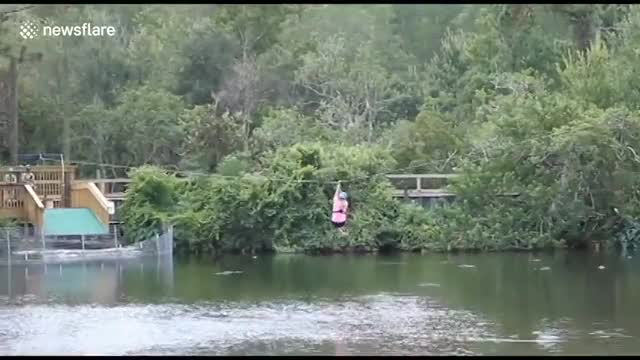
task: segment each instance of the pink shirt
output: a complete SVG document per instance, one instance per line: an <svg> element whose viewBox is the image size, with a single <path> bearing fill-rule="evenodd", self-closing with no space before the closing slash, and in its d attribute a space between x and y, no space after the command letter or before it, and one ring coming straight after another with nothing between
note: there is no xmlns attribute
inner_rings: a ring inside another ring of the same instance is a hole
<svg viewBox="0 0 640 360"><path fill-rule="evenodd" d="M339 199L334 199L333 210L331 221L337 223L347 222L346 221L347 219L348 201ZM342 210L342 212L339 211Z"/></svg>

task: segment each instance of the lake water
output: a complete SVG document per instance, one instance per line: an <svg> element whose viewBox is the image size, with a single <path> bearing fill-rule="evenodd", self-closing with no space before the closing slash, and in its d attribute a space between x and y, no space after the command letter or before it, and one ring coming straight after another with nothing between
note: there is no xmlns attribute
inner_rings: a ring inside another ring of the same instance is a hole
<svg viewBox="0 0 640 360"><path fill-rule="evenodd" d="M213 355L287 354L369 355L374 354L419 355L444 354L467 355L607 354L611 355L640 354L640 259L580 253L530 254L455 255L340 256L318 257L295 255L226 257L218 261L153 259L125 262L104 262L64 265L0 267L0 354L94 354L117 355L156 354Z"/></svg>

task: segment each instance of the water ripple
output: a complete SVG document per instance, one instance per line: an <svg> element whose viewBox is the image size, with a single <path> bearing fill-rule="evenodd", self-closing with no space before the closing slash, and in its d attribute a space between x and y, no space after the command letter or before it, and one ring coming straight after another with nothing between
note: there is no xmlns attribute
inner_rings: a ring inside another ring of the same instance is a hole
<svg viewBox="0 0 640 360"><path fill-rule="evenodd" d="M297 301L267 302L254 304L225 302L215 303L184 304L130 305L111 307L84 305L73 306L53 305L3 306L0 310L0 351L3 355L76 354L132 355L141 354L232 354L358 354L446 354L465 355L472 354L464 338L494 337L490 324L469 312L448 309L424 297L382 294L373 296L345 299L338 303L329 300L309 302Z"/></svg>

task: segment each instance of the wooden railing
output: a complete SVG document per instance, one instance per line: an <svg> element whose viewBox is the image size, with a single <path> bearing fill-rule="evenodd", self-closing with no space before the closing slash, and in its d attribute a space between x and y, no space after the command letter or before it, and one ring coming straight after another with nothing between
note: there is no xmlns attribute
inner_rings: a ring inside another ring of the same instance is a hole
<svg viewBox="0 0 640 360"><path fill-rule="evenodd" d="M31 167L31 171L34 176L34 190L42 200L45 198L50 199L59 204L64 194L64 184L71 184L75 179L75 175L77 170L77 166L73 165L64 166L64 177L63 174L63 167L59 165L54 166L42 165L36 165ZM4 166L0 168L0 181L4 181L6 175L13 174L19 184L21 181L21 176L27 169L22 166L16 166L10 167Z"/></svg>
<svg viewBox="0 0 640 360"><path fill-rule="evenodd" d="M395 197L432 197L439 198L456 196L451 192L446 190L446 186L449 184L449 180L453 179L459 176L458 174L395 174L387 176L391 182L396 188Z"/></svg>
<svg viewBox="0 0 640 360"><path fill-rule="evenodd" d="M23 185L25 190L23 199L24 201L24 207L27 220L33 224L39 229L41 229L44 223L44 215L45 207L36 193L33 188L29 185Z"/></svg>
<svg viewBox="0 0 640 360"><path fill-rule="evenodd" d="M110 217L114 212L113 203L108 200L101 191L97 188L95 184L90 182L75 182L71 187L71 207L76 208L88 208L92 210L101 221L104 224L108 226L110 223Z"/></svg>
<svg viewBox="0 0 640 360"><path fill-rule="evenodd" d="M25 219L23 193L25 191L24 186L12 184L2 184L0 187L0 215L2 218Z"/></svg>
<svg viewBox="0 0 640 360"><path fill-rule="evenodd" d="M44 213L45 207L31 186L27 185L9 184L2 183L0 186L0 217L15 219L33 224L34 226L41 227L44 221Z"/></svg>
<svg viewBox="0 0 640 360"><path fill-rule="evenodd" d="M446 186L450 180L459 176L458 174L392 174L387 176L391 182L397 189L395 196L404 196L408 194L411 197L447 197L455 195L445 190ZM95 183L105 196L108 199L119 202L124 200L126 189L131 180L128 178L117 178L115 179L101 179L79 180Z"/></svg>
<svg viewBox="0 0 640 360"><path fill-rule="evenodd" d="M113 200L120 201L124 199L125 194L128 184L132 182L130 178L117 178L113 179L101 179L79 180L94 183L107 198Z"/></svg>

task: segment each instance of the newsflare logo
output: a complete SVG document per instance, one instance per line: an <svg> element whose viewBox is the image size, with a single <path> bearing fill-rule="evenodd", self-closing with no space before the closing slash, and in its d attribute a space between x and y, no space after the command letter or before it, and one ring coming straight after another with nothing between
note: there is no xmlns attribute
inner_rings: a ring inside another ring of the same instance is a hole
<svg viewBox="0 0 640 360"><path fill-rule="evenodd" d="M37 25L30 22L27 22L20 25L20 36L25 39L32 39L38 36L38 27Z"/></svg>
<svg viewBox="0 0 640 360"><path fill-rule="evenodd" d="M49 37L70 36L86 36L93 37L108 36L110 37L116 35L116 30L114 26L101 26L93 25L90 23L83 23L82 25L60 26L57 25L53 26L48 25L40 27L36 24L32 22L24 22L20 27L19 35L25 40L33 39L39 36Z"/></svg>

